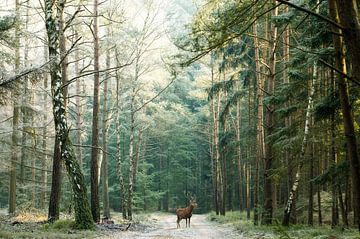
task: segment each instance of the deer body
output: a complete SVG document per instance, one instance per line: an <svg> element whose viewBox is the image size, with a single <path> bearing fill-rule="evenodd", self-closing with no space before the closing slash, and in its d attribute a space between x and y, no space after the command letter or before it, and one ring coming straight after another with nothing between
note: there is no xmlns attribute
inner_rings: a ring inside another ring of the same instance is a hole
<svg viewBox="0 0 360 239"><path fill-rule="evenodd" d="M180 208L176 210L177 218L177 228L181 227L180 226L180 221L183 219L187 220L186 221L186 228L188 224L188 219L189 221L189 228L190 226L190 217L191 219L193 209L197 206L196 202L193 202L191 201L189 206L185 208Z"/></svg>

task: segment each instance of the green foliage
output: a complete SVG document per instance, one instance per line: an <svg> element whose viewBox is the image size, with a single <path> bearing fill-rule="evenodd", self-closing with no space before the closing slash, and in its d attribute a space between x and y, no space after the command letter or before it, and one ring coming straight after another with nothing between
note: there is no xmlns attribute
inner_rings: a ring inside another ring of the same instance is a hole
<svg viewBox="0 0 360 239"><path fill-rule="evenodd" d="M340 109L340 102L339 97L337 91L336 93L330 94L327 96L323 98L315 105L314 110L314 115L317 120L329 119L330 118Z"/></svg>
<svg viewBox="0 0 360 239"><path fill-rule="evenodd" d="M76 225L74 220L58 220L51 224L45 224L44 227L45 230L53 229L60 230L64 230L75 229Z"/></svg>
<svg viewBox="0 0 360 239"><path fill-rule="evenodd" d="M345 182L348 177L350 176L349 173L350 168L349 167L349 163L347 160L343 160L335 164L330 165L323 173L319 175L315 178L312 180L317 184L322 185L326 183L331 182L332 179L336 178L336 182L337 184L341 184Z"/></svg>

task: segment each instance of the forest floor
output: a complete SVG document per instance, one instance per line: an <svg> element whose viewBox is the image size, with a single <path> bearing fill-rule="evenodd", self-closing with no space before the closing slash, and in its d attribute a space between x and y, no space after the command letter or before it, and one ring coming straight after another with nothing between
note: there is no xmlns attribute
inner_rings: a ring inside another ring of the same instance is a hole
<svg viewBox="0 0 360 239"><path fill-rule="evenodd" d="M96 230L78 230L74 229L73 215L61 214L61 219L52 224L45 223L47 216L46 212L35 209L20 211L14 216L8 216L6 210L0 210L0 238L10 238L63 239L79 238L112 239L142 239L146 238L159 239L180 239L184 238L201 239L223 238L230 239L306 239L360 239L360 234L355 228L351 229L345 229L340 227L333 229L328 225L310 227L304 224L294 225L288 228L275 224L268 226L254 226L252 220L246 220L246 215L238 212L227 212L225 216L219 216L214 213L204 214L194 214L191 220L191 227L186 228L184 219L181 222L181 228L176 228L176 213L153 213L135 214L133 222L123 220L121 214L116 212L112 212L112 219L115 223L101 223L96 225Z"/></svg>
<svg viewBox="0 0 360 239"><path fill-rule="evenodd" d="M134 230L130 228L126 231L114 231L105 236L104 235L97 238L116 239L116 238L129 239L142 239L146 238L161 239L181 239L185 238L200 239L214 239L225 238L229 239L238 238L244 238L233 229L233 228L223 224L212 222L207 219L207 215L193 215L191 221L191 227L185 228L185 219L180 222L182 228L177 228L176 223L176 215L165 213L154 213L149 216L147 226L143 227L142 229Z"/></svg>

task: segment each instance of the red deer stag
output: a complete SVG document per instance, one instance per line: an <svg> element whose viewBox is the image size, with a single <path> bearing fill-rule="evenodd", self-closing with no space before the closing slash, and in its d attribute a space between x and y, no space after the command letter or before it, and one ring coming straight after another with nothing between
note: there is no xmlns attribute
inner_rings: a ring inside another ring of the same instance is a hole
<svg viewBox="0 0 360 239"><path fill-rule="evenodd" d="M180 228L180 221L183 219L187 220L186 221L186 228L189 220L189 228L190 226L190 217L191 219L193 209L197 207L197 204L194 198L190 199L190 203L188 207L184 208L180 208L176 210L177 218L177 228Z"/></svg>

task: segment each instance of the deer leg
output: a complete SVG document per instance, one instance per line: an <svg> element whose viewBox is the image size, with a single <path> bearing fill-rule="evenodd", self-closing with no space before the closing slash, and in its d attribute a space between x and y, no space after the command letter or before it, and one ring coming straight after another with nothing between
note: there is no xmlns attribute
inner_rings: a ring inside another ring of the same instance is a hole
<svg viewBox="0 0 360 239"><path fill-rule="evenodd" d="M180 220L181 220L178 216L177 223L177 228L180 228Z"/></svg>
<svg viewBox="0 0 360 239"><path fill-rule="evenodd" d="M191 217L189 217L189 229L190 227L190 221Z"/></svg>

